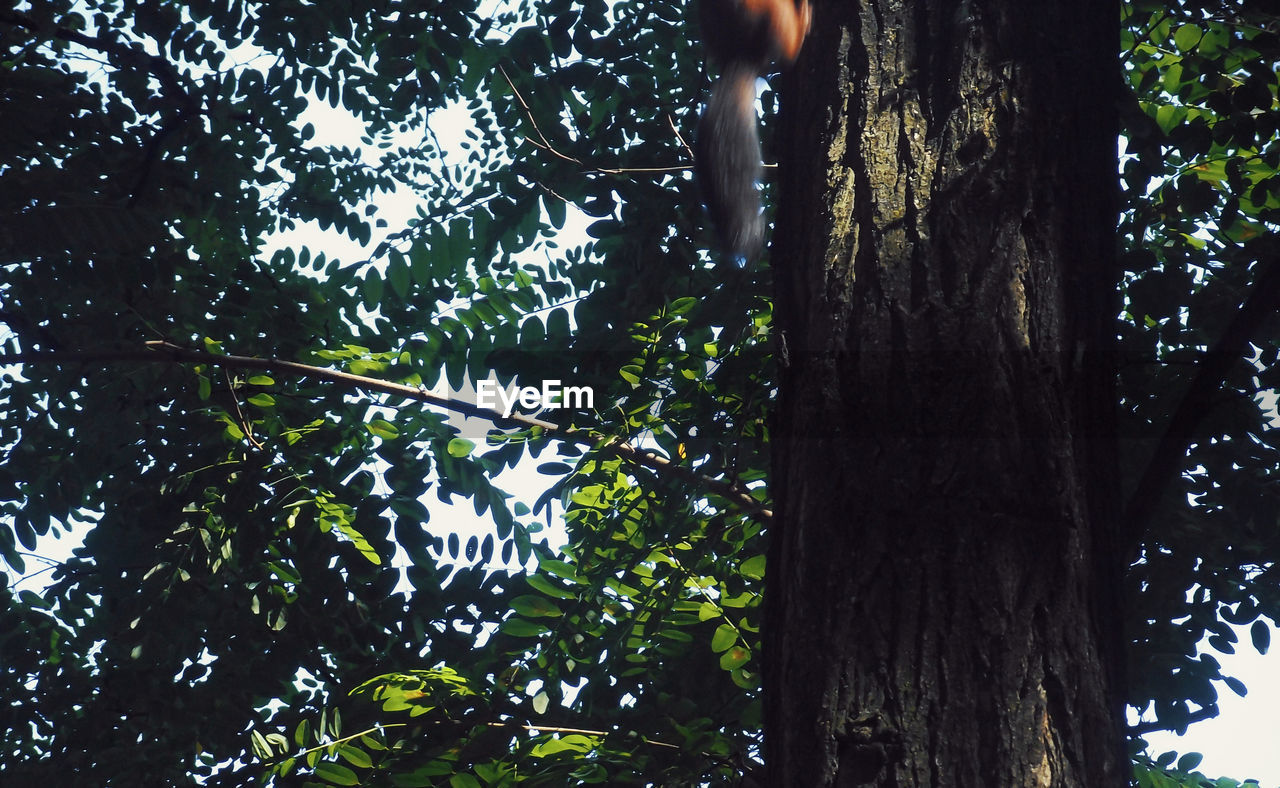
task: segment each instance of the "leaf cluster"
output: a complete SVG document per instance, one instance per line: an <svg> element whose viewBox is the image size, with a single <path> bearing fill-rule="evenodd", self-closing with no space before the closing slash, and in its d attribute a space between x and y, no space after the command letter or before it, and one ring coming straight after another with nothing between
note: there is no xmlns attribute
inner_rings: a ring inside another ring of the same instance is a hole
<svg viewBox="0 0 1280 788"><path fill-rule="evenodd" d="M1138 730L1183 730L1193 721L1215 715L1220 683L1243 696L1244 684L1222 673L1213 652L1232 654L1243 627L1257 650L1265 653L1280 607L1275 561L1279 548L1280 501L1275 482L1280 462L1280 435L1274 425L1275 391L1280 383L1280 324L1275 315L1280 302L1280 248L1274 236L1280 213L1280 153L1276 63L1280 49L1272 15L1244 4L1225 2L1131 3L1126 8L1124 66L1130 89L1120 174L1126 209L1121 221L1125 310L1120 321L1122 444L1129 473L1129 504L1124 525L1139 550L1128 576L1128 629L1133 642L1129 672L1131 704L1149 714Z"/></svg>
<svg viewBox="0 0 1280 788"><path fill-rule="evenodd" d="M7 127L0 165L7 221L0 231L5 352L33 360L4 377L0 553L31 589L6 588L0 651L2 780L34 784L74 772L101 784L352 784L377 780L399 785L696 783L741 775L759 758L758 641L762 522L716 491L732 488L766 506L764 409L770 393L769 314L759 274L719 268L692 244L700 217L687 168L698 71L684 10L670 3L541 3L537 7L388 1L343 9L296 3L206 2L49 3L0 15L4 114L32 121ZM476 430L425 404L272 371L138 357L144 342L202 351L285 359L413 386L461 392L492 375L505 384L556 378L594 389L595 407L550 413L562 430L589 428L596 441L563 443L541 428ZM547 492L532 508L498 486L498 477L529 457L538 462ZM359 142L337 141L324 129L324 104L363 125ZM468 535L431 499L468 505L492 530ZM643 447L679 473L631 463L620 445ZM54 536L79 543L65 559L42 559ZM459 141L435 127L448 114L467 127ZM571 222L587 232L566 249L556 237ZM326 243L290 241L302 227L328 234Z"/></svg>

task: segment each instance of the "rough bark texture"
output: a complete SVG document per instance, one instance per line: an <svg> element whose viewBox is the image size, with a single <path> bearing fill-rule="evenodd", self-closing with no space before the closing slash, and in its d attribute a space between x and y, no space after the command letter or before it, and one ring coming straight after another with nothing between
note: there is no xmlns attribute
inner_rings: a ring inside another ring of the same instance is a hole
<svg viewBox="0 0 1280 788"><path fill-rule="evenodd" d="M832 2L816 5L814 31L782 94L780 204L772 255L784 368L775 443L777 518L769 560L766 644L766 752L771 786L1084 786L1127 785L1114 594L1119 568L1110 544L1115 515L1110 422L1114 404L1105 346L1113 314L1118 6L1105 0Z"/></svg>

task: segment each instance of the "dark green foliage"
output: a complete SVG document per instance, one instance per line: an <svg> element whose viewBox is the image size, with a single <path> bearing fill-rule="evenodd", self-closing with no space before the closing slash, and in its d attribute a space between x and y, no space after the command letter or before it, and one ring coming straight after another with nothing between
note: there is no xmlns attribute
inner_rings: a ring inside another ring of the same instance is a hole
<svg viewBox="0 0 1280 788"><path fill-rule="evenodd" d="M1260 651L1268 647L1267 620L1274 623L1280 610L1280 577L1273 565L1280 552L1280 504L1276 483L1280 442L1272 418L1279 375L1280 246L1273 236L1280 213L1277 172L1280 154L1276 64L1280 51L1274 16L1254 12L1248 3L1206 3L1133 3L1127 10L1125 69L1134 92L1127 100L1126 154L1121 162L1127 209L1123 218L1126 312L1122 320L1122 449L1126 447L1132 494L1126 526L1142 551L1130 574L1130 701L1147 712L1145 729L1184 730L1190 722L1215 714L1219 686L1244 694L1241 682L1221 674L1217 660L1196 650L1205 638L1211 650L1232 654L1237 638L1232 626L1248 626Z"/></svg>
<svg viewBox="0 0 1280 788"><path fill-rule="evenodd" d="M705 80L683 3L544 0L509 10L468 2L54 2L0 15L0 339L10 360L0 392L0 553L17 574L42 569L31 553L71 527L86 539L41 592L5 590L0 628L0 783L177 784L608 785L733 783L759 762L759 613L765 521L707 478L763 500L773 377L766 274L711 263L687 147ZM1134 4L1129 10L1126 255L1123 402L1134 488L1202 363L1276 258L1276 37L1244 11ZM1277 323L1263 318L1245 337L1259 353L1252 367L1235 355L1174 457L1176 483L1134 503L1131 700L1175 730L1212 702L1218 664L1194 649L1205 635L1229 651L1232 630L1280 613L1276 437L1257 394L1276 388ZM143 343L160 340L196 350L297 361L414 386L555 379L595 389L595 408L544 414L597 440L559 441L540 429L458 429L437 407L294 374L146 358ZM549 489L535 511L500 489L498 473L533 458ZM274 233L308 225L361 244L359 259L337 259L332 248L280 247ZM304 112L310 101L336 106L366 123L365 140L338 144ZM432 498L469 507L493 523L492 533L459 534ZM684 473L634 464L609 446L619 441L650 446ZM440 137L435 109L472 124L461 145ZM565 249L556 231L585 225L587 241ZM568 550L544 528L563 512ZM407 201L415 219L387 219Z"/></svg>
<svg viewBox="0 0 1280 788"><path fill-rule="evenodd" d="M689 156L671 127L690 130L699 74L682 13L669 4L560 3L482 18L476 4L450 3L297 4L198 3L52 4L0 14L4 114L0 238L5 351L30 361L4 382L1 552L17 573L30 569L38 540L75 523L86 540L41 593L7 594L0 648L4 783L59 782L69 772L95 784L295 784L304 775L329 785L392 779L395 784L701 782L747 769L758 748L757 643L761 526L685 475L674 479L620 460L614 451L553 442L536 430L488 444L428 407L290 374L147 359L142 343L159 340L196 350L295 360L413 385L554 378L595 388L596 410L553 414L606 440L642 441L706 476L756 482L762 477L768 310L735 310L687 239L700 213L684 173ZM559 555L544 542L543 518L493 485L496 473L535 455L567 519L572 549ZM367 260L339 260L327 249L272 247L271 234L307 224L364 244ZM339 107L367 124L359 150L337 142L303 114L311 100ZM461 537L419 499L470 502L494 532ZM461 155L423 122L439 107L467 113L473 126ZM584 213L597 218L588 246L563 251L548 242L557 227ZM390 195L414 202L418 218L398 227L381 218Z"/></svg>

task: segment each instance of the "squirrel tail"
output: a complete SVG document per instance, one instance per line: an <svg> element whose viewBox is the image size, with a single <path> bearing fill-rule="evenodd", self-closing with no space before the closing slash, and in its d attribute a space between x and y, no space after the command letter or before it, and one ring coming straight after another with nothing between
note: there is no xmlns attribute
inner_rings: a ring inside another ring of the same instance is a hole
<svg viewBox="0 0 1280 788"><path fill-rule="evenodd" d="M762 178L761 152L755 108L758 64L731 60L714 86L699 123L695 143L695 170L700 189L719 237L722 250L741 264L751 263L759 256L764 241L765 227L757 184Z"/></svg>

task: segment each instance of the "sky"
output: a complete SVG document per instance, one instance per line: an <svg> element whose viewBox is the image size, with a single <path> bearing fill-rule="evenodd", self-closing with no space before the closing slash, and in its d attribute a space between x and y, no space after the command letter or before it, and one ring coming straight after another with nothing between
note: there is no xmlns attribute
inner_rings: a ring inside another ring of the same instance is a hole
<svg viewBox="0 0 1280 788"><path fill-rule="evenodd" d="M1221 664L1223 674L1233 676L1243 681L1248 689L1246 697L1241 698L1221 684L1217 685L1221 712L1218 717L1194 724L1183 738L1167 734L1153 734L1147 737L1154 755L1167 750L1203 753L1204 759L1197 770L1211 778L1228 777L1239 780L1257 778L1263 788L1280 788L1280 651L1273 650L1262 656L1250 645L1247 627L1237 627L1239 641L1236 655L1225 655L1210 651Z"/></svg>

